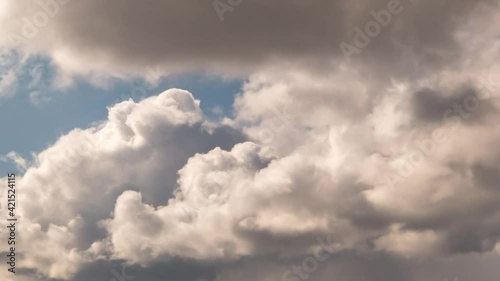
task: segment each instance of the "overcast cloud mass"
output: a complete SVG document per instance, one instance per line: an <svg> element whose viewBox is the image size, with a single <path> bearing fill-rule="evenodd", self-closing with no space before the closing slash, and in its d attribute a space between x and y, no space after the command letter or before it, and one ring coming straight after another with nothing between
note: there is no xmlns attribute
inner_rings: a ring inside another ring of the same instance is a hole
<svg viewBox="0 0 500 281"><path fill-rule="evenodd" d="M106 118L64 134L27 160L14 151L3 157L19 166L17 181L18 217L16 274L8 273L6 264L8 228L0 226L1 250L0 280L149 281L173 280L188 281L432 281L457 280L494 281L500 276L500 75L500 2L496 0L217 0L213 1L51 0L0 0L0 68L0 99L13 98L13 89L23 84L22 68L31 68L29 58L42 57L50 61L51 80L42 74L42 68L31 69L30 97L37 105L51 102L53 91L75 88L82 80L106 90L117 80L142 79L152 86L166 76L197 74L244 81L227 116L214 117L199 106L203 101L187 90L175 88L157 90L149 97L129 99L108 105ZM7 214L7 171L0 178L0 213Z"/></svg>

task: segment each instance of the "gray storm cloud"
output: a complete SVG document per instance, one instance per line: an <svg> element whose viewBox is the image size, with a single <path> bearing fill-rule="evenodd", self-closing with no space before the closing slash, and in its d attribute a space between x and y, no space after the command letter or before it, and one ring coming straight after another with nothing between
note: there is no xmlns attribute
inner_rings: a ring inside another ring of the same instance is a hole
<svg viewBox="0 0 500 281"><path fill-rule="evenodd" d="M18 43L26 50L50 55L65 70L79 74L87 74L101 71L108 74L143 73L145 68L158 65L168 73L200 69L230 75L246 74L269 65L288 64L321 68L346 63L344 53L340 47L342 41L359 50L348 56L354 61L377 68L380 74L398 75L407 74L413 67L412 56L419 56L418 62L433 68L440 68L461 56L456 34L460 26L479 15L485 17L498 8L498 2L494 0L471 1L465 0L420 1L398 0L356 1L304 0L242 1L224 13L224 21L220 20L213 1L135 1L129 0L95 1L48 0L39 2L33 1L5 1L3 7L5 11L1 17L3 31L7 36L2 39L5 44ZM387 11L399 11L395 15Z"/></svg>

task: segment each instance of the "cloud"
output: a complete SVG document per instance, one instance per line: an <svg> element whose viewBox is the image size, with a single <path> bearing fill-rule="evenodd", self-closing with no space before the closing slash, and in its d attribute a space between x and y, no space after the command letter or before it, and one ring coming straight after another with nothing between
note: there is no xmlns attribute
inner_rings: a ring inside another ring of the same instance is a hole
<svg viewBox="0 0 500 281"><path fill-rule="evenodd" d="M499 155L496 149L499 133L489 122L498 119L498 94L477 86L460 71L454 72L454 79L444 72L433 82L425 82L426 104L437 105L435 117L449 105L460 101L462 91L464 83L475 89L480 105L488 114L472 123L455 111L449 119L414 122L423 116L413 109L421 106L415 97L420 91L407 81L384 84L368 81L360 83L356 72L338 71L312 76L310 72L293 69L286 72L262 72L249 78L235 102L235 118L212 122L205 119L198 102L187 91L172 89L139 102L125 101L109 108L108 119L89 128L73 130L37 156L20 180L21 198L20 214L24 222L19 231L24 234L22 253L27 255L24 267L37 271L48 277L70 279L101 261L114 263L124 261L131 266L145 268L182 261L195 268L200 264L210 265L214 271L224 270L247 258L258 260L268 257L291 262L315 251L318 237L331 237L327 244L333 256L342 256L345 251L390 255L413 260L493 252L497 246L498 219L496 212L499 198L496 189ZM429 144L437 127L443 130L440 142ZM375 98L366 94L367 88L384 93ZM261 138L263 132L272 132L272 138ZM46 255L47 246L58 253ZM469 111L471 118L482 111Z"/></svg>
<svg viewBox="0 0 500 281"><path fill-rule="evenodd" d="M21 72L26 58L20 55L16 52L12 50L0 47L0 97L12 96L16 90L19 82L18 80L18 76Z"/></svg>
<svg viewBox="0 0 500 281"><path fill-rule="evenodd" d="M58 278L69 278L82 263L90 261L102 254L98 250L104 246L96 242L105 234L98 224L99 220L107 218L113 209L116 196L129 189L141 191L149 204L165 204L176 186L177 171L185 164L188 158L196 153L208 151L217 145L226 149L243 140L243 136L229 126L212 124L205 119L199 108L199 103L186 91L172 89L158 96L146 99L139 103L125 101L110 108L108 120L87 129L77 129L62 137L52 146L37 155L34 163L19 180L19 189L24 191L19 195L19 202L30 202L30 204L20 204L19 213L23 221L19 230L22 234L20 251L26 255L24 267L35 269L49 277ZM99 199L87 201L83 199L98 195ZM59 203L46 205L54 199ZM3 188L2 199L7 195ZM52 194L51 199L42 194ZM7 208L2 203L2 209Z"/></svg>
<svg viewBox="0 0 500 281"><path fill-rule="evenodd" d="M498 29L498 1L401 2L403 9L351 64L347 64L338 44L355 40L357 27L364 27L373 19L370 11L388 8L388 1L362 1L356 4L344 1L243 1L221 20L211 3L178 2L91 1L51 4L50 11L28 1L8 2L3 20L27 16L29 20L51 13L45 26L36 26L33 36L17 47L29 52L48 54L67 75L90 75L90 79L137 74L152 63L166 69L166 73L208 69L223 75L249 75L235 101L233 117L211 122L200 109L200 103L187 91L174 88L139 102L129 100L108 107L108 119L84 129L74 129L36 156L35 163L26 163L14 155L10 156L28 170L19 178L20 239L24 270L44 277L77 280L105 278L125 265L145 280L164 280L163 274L175 274L175 280L230 280L237 276L239 280L324 280L332 276L349 281L453 279L456 275L468 276L464 268L480 275L480 281L498 276L497 267L489 266L480 274L478 264L498 262L500 226L498 181L500 173L498 82L500 78ZM329 259L301 278L307 256L328 252ZM8 35L23 29L22 25L3 25ZM91 270L110 274L94 278ZM458 274L447 276L438 265ZM318 246L318 238L329 238Z"/></svg>
<svg viewBox="0 0 500 281"><path fill-rule="evenodd" d="M246 1L224 15L225 20L221 22L212 2L184 1L180 2L134 1L86 1L82 3L76 1L47 0L39 2L23 1L8 2L1 18L2 33L9 34L1 44L16 46L28 52L48 54L66 72L75 75L113 75L122 77L128 74L142 75L147 67L159 66L166 74L195 70L206 70L232 76L247 74L271 65L292 65L317 69L346 63L340 46L342 42L356 45L356 26L362 29L371 21L376 22L383 10L395 5L402 9L401 13L392 16L388 26L374 38L370 38L370 45L352 60L367 66L376 67L381 75L396 75L407 74L414 70L411 55L419 56L419 64L434 69L451 63L462 55L457 33L468 21L479 14L485 19L491 16L499 8L496 0L466 1L442 1L438 4L424 1L387 0L352 2L322 0L313 2L276 0L270 1ZM463 23L455 22L460 17Z"/></svg>
<svg viewBox="0 0 500 281"><path fill-rule="evenodd" d="M28 162L21 156L15 152L9 152L7 155L3 156L0 157L0 161L5 161L3 162L11 161L14 163L19 171L26 171L26 170L28 167Z"/></svg>
<svg viewBox="0 0 500 281"><path fill-rule="evenodd" d="M422 77L424 89L429 89L424 103L439 106L431 109L438 115L451 104L459 102L464 84L476 89L480 106L488 114L472 123L455 111L448 119L419 122L423 115L412 109L421 107L415 96L420 90L409 80L384 84L373 81L358 82L359 73L339 70L319 75L294 69L284 72L262 72L249 78L235 102L235 118L209 122L190 93L179 89L172 89L139 102L125 101L109 108L108 119L86 129L75 129L37 156L36 160L19 180L20 202L31 202L18 208L23 221L19 232L23 233L21 253L26 256L23 267L53 278L73 279L100 262L116 264L126 263L148 277L147 268L181 261L194 270L202 264L209 267L203 278L213 279L213 272L224 271L247 259L258 261L268 257L274 263L291 264L318 249L317 238L330 236L327 245L335 261L346 252L391 256L397 264L405 257L412 267L422 258L441 258L495 252L497 248L498 218L496 214L499 199L496 188L499 156L496 147L500 132L489 122L498 119L498 93L478 86L464 74L467 70L457 70L451 80L449 73L439 73L434 82ZM440 142L430 143L437 128L442 130ZM286 269L278 266L271 275L280 277ZM381 92L375 98L366 93L367 89ZM480 109L468 112L471 116L484 114ZM261 138L263 132L272 132L272 138ZM46 254L47 247L55 250L56 254ZM336 266L326 262L324 271ZM365 277L348 274L359 281Z"/></svg>

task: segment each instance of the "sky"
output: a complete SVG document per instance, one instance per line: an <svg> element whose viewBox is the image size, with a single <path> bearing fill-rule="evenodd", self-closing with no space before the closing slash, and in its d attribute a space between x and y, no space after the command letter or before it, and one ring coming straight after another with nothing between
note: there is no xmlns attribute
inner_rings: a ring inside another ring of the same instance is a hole
<svg viewBox="0 0 500 281"><path fill-rule="evenodd" d="M496 0L357 0L216 0L212 1L54 0L0 0L0 79L0 213L6 218L12 210L12 180L15 172L15 225L5 219L0 229L0 280L15 281L307 281L496 281L499 275L500 249L500 66L500 2Z"/></svg>
<svg viewBox="0 0 500 281"><path fill-rule="evenodd" d="M72 87L65 89L54 89L41 84L29 88L23 85L32 83L34 79L30 71L37 69L44 82L49 84L54 74L54 68L47 57L30 60L24 67L23 73L19 74L20 80L19 84L3 92L2 96L8 96L0 100L0 120L15 120L15 124L9 128L8 134L4 134L0 142L1 154L5 156L12 151L29 160L32 154L43 150L55 142L59 137L75 128L86 128L107 118L107 108L119 102L130 99L138 101L157 94L163 89L172 88L181 88L193 92L197 99L203 100L200 106L210 118L217 119L232 114L231 106L234 100L234 96L240 91L243 81L239 79L226 79L197 73L165 77L153 84L142 78L137 78L126 81L114 79L105 86L89 83L83 79L78 79ZM2 161L0 165L0 169L15 172L18 167L11 161Z"/></svg>

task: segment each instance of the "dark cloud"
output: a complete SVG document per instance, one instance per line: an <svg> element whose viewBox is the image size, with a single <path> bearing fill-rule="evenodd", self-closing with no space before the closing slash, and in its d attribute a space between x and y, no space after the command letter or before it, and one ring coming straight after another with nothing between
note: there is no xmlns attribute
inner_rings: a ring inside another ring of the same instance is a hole
<svg viewBox="0 0 500 281"><path fill-rule="evenodd" d="M464 87L450 93L428 89L425 89L415 92L411 101L412 110L417 121L421 121L427 123L439 124L444 125L445 121L451 117L456 116L465 124L479 124L490 114L496 114L495 105L481 97L485 94L471 87Z"/></svg>
<svg viewBox="0 0 500 281"><path fill-rule="evenodd" d="M496 166L491 166L479 164L475 164L471 169L475 180L479 186L484 188L493 189L500 192L500 185L499 187L500 179L500 169Z"/></svg>
<svg viewBox="0 0 500 281"><path fill-rule="evenodd" d="M213 266L193 263L180 260L174 260L168 263L159 264L155 264L148 267L142 267L134 265L128 265L122 261L113 261L101 260L85 266L78 273L71 281L109 281L115 279L116 281L129 281L133 280L144 281L183 281L200 280L213 281L216 277L216 270ZM123 276L122 280L119 279Z"/></svg>
<svg viewBox="0 0 500 281"><path fill-rule="evenodd" d="M352 56L365 65L376 65L376 74L406 75L413 70L412 62L408 54L418 55L420 64L434 68L444 64L450 64L460 56L460 47L453 34L461 23L477 12L476 7L495 7L499 3L494 0L468 1L445 0L437 2L397 0L358 1L354 2L321 0L317 1L305 1L301 0L243 1L231 11L224 14L224 21L220 20L212 1L202 2L193 0L174 2L116 0L103 2L93 1L70 1L59 10L46 27L40 29L40 34L27 42L31 49L39 49L55 56L59 64L85 72L102 68L114 72L127 70L143 73L145 67L159 65L168 71L180 71L200 69L221 71L226 74L247 73L263 66L285 61L295 65L330 66L333 59L337 63L346 61L339 46L342 41L355 46L355 26L364 30L367 23L375 19L370 11L378 12L398 3L403 12L392 15L388 25L372 39L369 46L362 49L362 54ZM8 20L15 22L23 15L30 18L41 7L28 1L17 1L12 6L12 17ZM11 32L20 32L21 25L6 29Z"/></svg>

